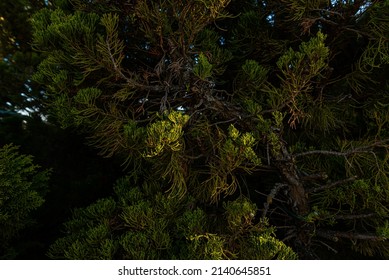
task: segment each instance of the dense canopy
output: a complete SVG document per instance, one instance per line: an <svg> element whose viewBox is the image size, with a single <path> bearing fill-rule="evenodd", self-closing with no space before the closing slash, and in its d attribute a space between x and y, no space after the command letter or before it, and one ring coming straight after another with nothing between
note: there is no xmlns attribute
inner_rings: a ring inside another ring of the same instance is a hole
<svg viewBox="0 0 389 280"><path fill-rule="evenodd" d="M272 1L234 0L144 0L126 1L104 0L63 0L40 10L32 17L33 35L32 47L44 57L32 78L45 88L44 104L49 116L64 128L72 128L87 136L85 140L103 156L119 158L126 173L113 187L113 195L74 212L72 218L65 224L66 234L52 245L47 256L54 258L83 259L114 258L167 259L295 259L389 257L389 215L389 85L387 80L389 67L389 2L385 1L276 0Z"/></svg>

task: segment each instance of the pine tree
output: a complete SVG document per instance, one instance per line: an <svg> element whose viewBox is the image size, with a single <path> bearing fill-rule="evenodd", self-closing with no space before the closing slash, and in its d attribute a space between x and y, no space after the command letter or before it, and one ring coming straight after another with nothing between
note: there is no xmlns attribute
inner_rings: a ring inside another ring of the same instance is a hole
<svg viewBox="0 0 389 280"><path fill-rule="evenodd" d="M62 1L52 9L43 9L33 17L34 45L45 57L33 78L46 86L50 113L65 127L74 127L88 134L88 143L98 148L103 156L119 156L131 180L117 189L117 199L108 198L77 212L66 226L70 233L55 243L49 255L59 258L195 258L294 258L291 248L302 258L337 258L343 253L353 257L346 247L366 256L388 257L389 148L388 61L389 7L387 1L307 1L287 0L265 1L203 0L176 1ZM180 241L185 252L179 252L174 245ZM132 253L139 250L144 253L138 257ZM156 239L156 231L164 233Z"/></svg>
<svg viewBox="0 0 389 280"><path fill-rule="evenodd" d="M67 218L73 207L85 206L96 200L111 193L110 189L105 186L114 183L120 171L120 163L113 160L100 158L91 147L87 147L84 143L83 137L71 129L64 130L59 128L54 120L45 114L43 97L45 93L43 86L31 80L32 73L41 59L41 54L32 49L31 42L32 31L30 17L34 12L45 6L51 6L50 1L40 0L6 0L0 2L0 147L8 145L19 146L18 153L34 156L34 165L40 165L44 169L51 169L50 186L43 205L29 215L34 222L31 226L11 233L6 228L3 233L18 236L8 242L1 238L0 257L28 259L44 259L49 244L60 234L60 226ZM15 165L4 160L1 167L10 173L0 175L18 178L18 174L10 167ZM15 202L22 207L24 202L14 198ZM17 183L11 181L15 188L23 188ZM30 226L30 222L26 219L26 223ZM10 213L10 219L14 218Z"/></svg>

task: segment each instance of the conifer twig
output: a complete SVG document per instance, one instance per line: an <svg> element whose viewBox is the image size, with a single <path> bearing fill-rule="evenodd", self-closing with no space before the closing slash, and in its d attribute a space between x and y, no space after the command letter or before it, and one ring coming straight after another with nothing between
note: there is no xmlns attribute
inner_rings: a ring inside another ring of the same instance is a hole
<svg viewBox="0 0 389 280"><path fill-rule="evenodd" d="M333 248L329 245L324 242L319 240L318 242L323 245L328 249L335 253L336 254L339 252L337 250Z"/></svg>
<svg viewBox="0 0 389 280"><path fill-rule="evenodd" d="M389 142L389 139L385 139L383 140L374 142L371 145L358 147L354 149L343 152L326 150L315 150L298 153L293 155L294 158L310 155L320 154L323 155L327 155L342 156L346 157L353 154L362 153L368 153L372 152L371 149L375 147L379 147Z"/></svg>
<svg viewBox="0 0 389 280"><path fill-rule="evenodd" d="M348 220L357 219L368 218L372 217L376 215L375 213L366 213L368 214L363 214L347 215L337 215L333 218L335 219L342 220Z"/></svg>
<svg viewBox="0 0 389 280"><path fill-rule="evenodd" d="M325 190L328 189L330 189L339 185L341 185L346 183L351 182L357 179L357 176L355 176L341 180L328 184L327 184L323 186L316 187L309 190L307 191L310 193L312 193Z"/></svg>

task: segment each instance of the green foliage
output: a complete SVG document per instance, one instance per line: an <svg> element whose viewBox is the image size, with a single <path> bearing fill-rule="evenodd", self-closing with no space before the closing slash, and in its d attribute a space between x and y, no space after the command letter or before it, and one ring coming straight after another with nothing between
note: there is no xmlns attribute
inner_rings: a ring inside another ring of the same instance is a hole
<svg viewBox="0 0 389 280"><path fill-rule="evenodd" d="M30 225L33 221L31 217L33 211L40 207L44 202L43 196L47 190L47 184L49 171L38 171L39 166L33 164L32 156L21 155L18 151L18 147L11 145L5 145L0 150L0 239L1 243L0 248L1 255L3 255L5 249L9 249L9 243L15 239L22 230Z"/></svg>
<svg viewBox="0 0 389 280"><path fill-rule="evenodd" d="M243 64L242 69L242 74L238 77L237 81L240 85L240 89L251 92L256 93L261 89L263 85L266 80L268 72L264 67L253 60L248 60Z"/></svg>
<svg viewBox="0 0 389 280"><path fill-rule="evenodd" d="M66 229L70 234L64 238L57 241L52 247L48 256L55 258L80 259L93 259L98 258L111 259L117 257L123 258L140 259L156 258L161 255L165 251L164 247L169 243L169 236L164 233L166 226L164 216L165 213L161 212L161 216L157 219L149 201L145 199L138 189L130 187L128 179L121 179L115 187L116 194L120 194L120 202L116 202L111 198L101 200L84 209L79 209L74 212L73 219L65 224ZM108 252L105 256L100 252ZM130 198L138 198L134 201Z"/></svg>
<svg viewBox="0 0 389 280"><path fill-rule="evenodd" d="M248 246L243 249L245 253L242 257L242 259L252 259L275 260L292 260L298 258L297 254L289 247L288 247L282 242L270 234L266 233L267 234L255 235L250 236L248 242Z"/></svg>
<svg viewBox="0 0 389 280"><path fill-rule="evenodd" d="M290 17L294 20L299 20L303 19L306 14L311 12L312 10L316 10L324 8L328 5L328 1L324 0L316 0L312 1L304 0L293 1L289 0L284 0L285 5L290 9L291 13Z"/></svg>
<svg viewBox="0 0 389 280"><path fill-rule="evenodd" d="M242 198L241 200L236 200L231 202L227 202L224 206L226 210L227 219L230 228L232 232L244 230L248 226L252 225L253 220L257 211L256 206L250 200Z"/></svg>
<svg viewBox="0 0 389 280"><path fill-rule="evenodd" d="M166 115L168 120L164 120L156 122L150 125L147 130L148 137L146 141L147 147L151 150L144 156L151 157L159 155L167 148L174 152L180 151L182 148L182 129L185 124L189 119L189 115L184 115L178 112L173 111Z"/></svg>
<svg viewBox="0 0 389 280"><path fill-rule="evenodd" d="M242 134L231 124L228 129L228 135L222 135L219 130L219 133L224 139L219 142L217 146L217 156L212 163L210 162L209 178L202 182L201 185L205 193L206 197L210 198L212 202L217 202L219 199L221 194L230 195L234 193L239 186L239 182L236 173L239 170L249 173L258 166L261 166L261 160L254 150L257 141L252 134L253 133L247 132Z"/></svg>
<svg viewBox="0 0 389 280"><path fill-rule="evenodd" d="M277 62L277 67L281 70L283 75L287 78L291 79L293 84L296 88L301 87L304 83L298 79L304 79L308 80L317 75L318 75L323 68L326 67L326 60L329 54L329 49L325 46L324 41L327 37L322 33L318 31L317 36L312 38L309 42L303 42L299 47L299 51L297 52L291 49L288 50Z"/></svg>
<svg viewBox="0 0 389 280"><path fill-rule="evenodd" d="M389 221L385 221L385 224L382 226L378 228L377 227L377 232L378 236L386 238L389 238Z"/></svg>
<svg viewBox="0 0 389 280"><path fill-rule="evenodd" d="M279 104L284 104L288 107L291 114L288 122L293 127L295 127L297 122L306 117L305 108L312 100L310 93L312 90L313 79L319 76L322 71L328 66L327 61L329 54L329 50L324 43L326 36L319 31L315 37L311 38L309 42L303 42L299 47L299 51L294 51L291 47L277 62L277 66L280 70L283 76L284 77L280 77L282 84L282 92L281 96L282 100L276 102ZM277 98L277 94L273 94L272 98ZM272 89L272 93L277 90L276 89Z"/></svg>
<svg viewBox="0 0 389 280"><path fill-rule="evenodd" d="M204 29L199 35L197 39L198 43L202 49L207 51L205 53L201 52L198 57L198 64L195 65L193 70L199 78L201 74L196 72L202 72L204 77L201 79L205 79L209 76L210 78L214 73L214 76L220 76L225 72L227 64L233 57L231 51L219 44L220 36L218 33L213 30L208 29Z"/></svg>
<svg viewBox="0 0 389 280"><path fill-rule="evenodd" d="M45 57L33 78L47 87L47 102L51 113L64 127L74 127L88 135L88 141L106 157L120 156L132 182L118 181L114 209L109 216L100 215L84 216L89 210L79 210L67 225L69 234L53 245L50 256L61 258L199 258L207 259L266 258L319 258L348 247L363 254L386 257L389 250L386 237L389 173L387 99L388 43L388 6L380 2L310 1L194 1L157 1L141 0L131 4L74 1L65 9L60 6L42 10L33 17L34 45ZM94 207L106 209L104 200L96 203Z"/></svg>
<svg viewBox="0 0 389 280"><path fill-rule="evenodd" d="M48 255L52 258L67 259L209 259L264 258L293 259L297 256L284 244L272 236L273 230L264 223L261 227L254 224L254 217L256 213L256 207L246 199L240 199L226 204L226 219L231 228L216 228L214 223L210 222L211 217L207 215L205 211L193 204L193 199L188 197L180 201L170 198L160 192L146 197L142 188L132 186L130 178L121 178L114 187L118 199L109 198L103 199L83 209L78 209L73 212L73 218L64 224L66 236L57 240L51 247ZM246 256L245 248L250 248L250 254ZM223 215L217 219L225 219ZM249 238L242 238L247 234Z"/></svg>
<svg viewBox="0 0 389 280"><path fill-rule="evenodd" d="M199 54L197 65L196 63L193 69L193 71L196 76L203 80L207 80L206 79L211 77L212 75L212 64L209 63L207 57L202 53Z"/></svg>

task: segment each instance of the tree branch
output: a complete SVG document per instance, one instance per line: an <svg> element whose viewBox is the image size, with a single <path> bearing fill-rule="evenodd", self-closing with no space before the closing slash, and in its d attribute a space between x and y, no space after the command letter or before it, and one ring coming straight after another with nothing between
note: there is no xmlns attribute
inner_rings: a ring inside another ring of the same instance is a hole
<svg viewBox="0 0 389 280"><path fill-rule="evenodd" d="M358 153L370 153L372 148L377 147L379 147L389 142L389 139L384 139L386 140L377 141L371 144L372 145L358 147L354 149L343 152L334 151L322 150L315 150L299 153L293 155L294 158L310 155L315 155L319 154L324 155L330 155L347 157L347 156Z"/></svg>
<svg viewBox="0 0 389 280"><path fill-rule="evenodd" d="M275 165L280 172L283 178L287 183L289 187L291 196L293 203L293 207L299 215L306 215L309 211L309 207L308 200L306 195L306 191L300 177L299 177L295 163L293 159L293 155L290 154L284 142L280 139L280 150L275 161Z"/></svg>
<svg viewBox="0 0 389 280"><path fill-rule="evenodd" d="M316 192L321 191L335 187L339 185L341 185L346 183L351 182L357 179L357 176L355 176L341 180L328 184L327 184L323 186L316 187L309 190L308 189L308 193L312 193Z"/></svg>
<svg viewBox="0 0 389 280"><path fill-rule="evenodd" d="M322 230L318 229L316 232L317 236L318 236L337 242L339 238L345 238L357 240L381 241L383 241L387 238L376 235L376 234L371 233L362 233L348 232L344 232L329 230Z"/></svg>
<svg viewBox="0 0 389 280"><path fill-rule="evenodd" d="M269 207L275 197L281 188L288 186L287 184L280 183L276 183L275 185L267 196L267 200L264 204L264 209L262 214L262 218L265 218L267 214Z"/></svg>
<svg viewBox="0 0 389 280"><path fill-rule="evenodd" d="M336 215L334 218L338 220L350 220L357 219L368 218L372 217L376 215L375 213L367 213L369 214L364 214L348 215Z"/></svg>
<svg viewBox="0 0 389 280"><path fill-rule="evenodd" d="M331 151L321 150L311 150L313 151L309 151L296 154L293 155L295 158L310 155L316 155L318 154L325 155L344 156L346 156L350 153L344 152Z"/></svg>

